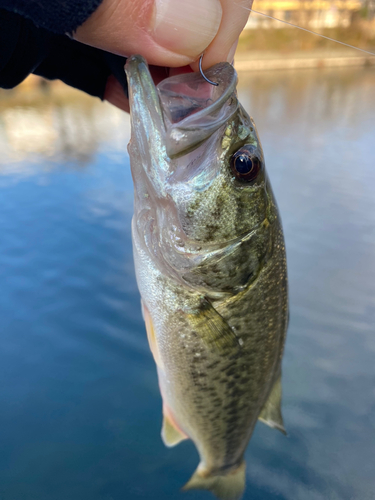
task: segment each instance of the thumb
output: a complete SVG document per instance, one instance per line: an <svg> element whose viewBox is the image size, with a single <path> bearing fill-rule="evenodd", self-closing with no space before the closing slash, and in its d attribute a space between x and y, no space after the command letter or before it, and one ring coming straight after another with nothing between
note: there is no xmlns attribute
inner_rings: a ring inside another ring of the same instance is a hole
<svg viewBox="0 0 375 500"><path fill-rule="evenodd" d="M76 31L73 36L77 40L84 43L119 55L126 56L133 54L139 54L145 57L149 64L171 67L185 66L193 62L205 50L215 37L219 29L222 16L222 8L220 0L104 0L97 9Z"/></svg>

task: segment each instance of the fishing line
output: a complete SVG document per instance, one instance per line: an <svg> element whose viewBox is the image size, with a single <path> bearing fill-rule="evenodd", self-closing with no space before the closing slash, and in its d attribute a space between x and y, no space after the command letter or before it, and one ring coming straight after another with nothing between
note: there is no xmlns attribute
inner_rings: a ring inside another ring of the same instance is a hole
<svg viewBox="0 0 375 500"><path fill-rule="evenodd" d="M332 38L313 31L308 29L289 22L284 20L279 19L270 15L243 6L236 2L233 3L244 9L250 11L254 13L268 18L274 20L281 22L290 26L318 36L328 40L345 46L365 53L375 57L375 53L346 43Z"/></svg>

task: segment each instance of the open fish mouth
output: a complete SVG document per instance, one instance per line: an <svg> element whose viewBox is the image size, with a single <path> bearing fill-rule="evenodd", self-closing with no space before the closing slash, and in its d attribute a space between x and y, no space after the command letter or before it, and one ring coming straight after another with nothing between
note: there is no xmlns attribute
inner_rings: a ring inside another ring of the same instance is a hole
<svg viewBox="0 0 375 500"><path fill-rule="evenodd" d="M140 55L130 57L127 61L125 69L129 81L131 114L136 115L150 125L151 119L153 130L157 129L159 138L164 146L166 155L170 158L179 156L196 148L224 124L237 111L238 103L235 93L237 81L237 76L233 66L228 63L220 63L208 69L205 73L208 78L219 85L214 86L204 80L199 72L174 76L166 79L155 86L146 62Z"/></svg>

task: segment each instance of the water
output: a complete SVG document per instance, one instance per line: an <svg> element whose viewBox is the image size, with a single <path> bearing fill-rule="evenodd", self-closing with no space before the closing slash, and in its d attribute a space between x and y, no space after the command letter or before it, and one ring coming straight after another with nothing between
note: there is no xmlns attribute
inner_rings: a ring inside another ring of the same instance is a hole
<svg viewBox="0 0 375 500"><path fill-rule="evenodd" d="M46 500L205 499L211 496L204 492L180 493L179 488L187 481L199 461L194 446L188 442L167 450L160 440L161 404L154 365L146 340L133 268L130 232L132 209L132 185L126 148L130 131L127 116L97 101L52 102L46 97L44 106L3 108L0 121L0 283L0 500ZM283 219L289 263L291 317L284 361L284 416L288 438L258 423L246 455L248 466L246 500L369 500L374 498L375 398L375 155L373 145L375 134L375 70L272 72L241 76L240 99L257 122L269 171Z"/></svg>

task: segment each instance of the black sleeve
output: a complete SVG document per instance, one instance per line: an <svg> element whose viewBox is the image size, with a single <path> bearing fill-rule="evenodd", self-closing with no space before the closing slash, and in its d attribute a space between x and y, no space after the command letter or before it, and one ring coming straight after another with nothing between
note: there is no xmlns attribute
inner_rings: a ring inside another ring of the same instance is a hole
<svg viewBox="0 0 375 500"><path fill-rule="evenodd" d="M127 84L125 74L123 69L126 59L85 45L71 39L65 35L59 35L45 29L36 27L34 23L20 15L0 9L0 88L12 88L22 82L31 72L49 79L58 79L91 95L103 98L106 83L109 75L113 74L123 86L125 93L127 93Z"/></svg>
<svg viewBox="0 0 375 500"><path fill-rule="evenodd" d="M23 17L29 19L37 26L58 34L72 33L79 26L93 13L103 0L0 0L0 8L19 14Z"/></svg>

